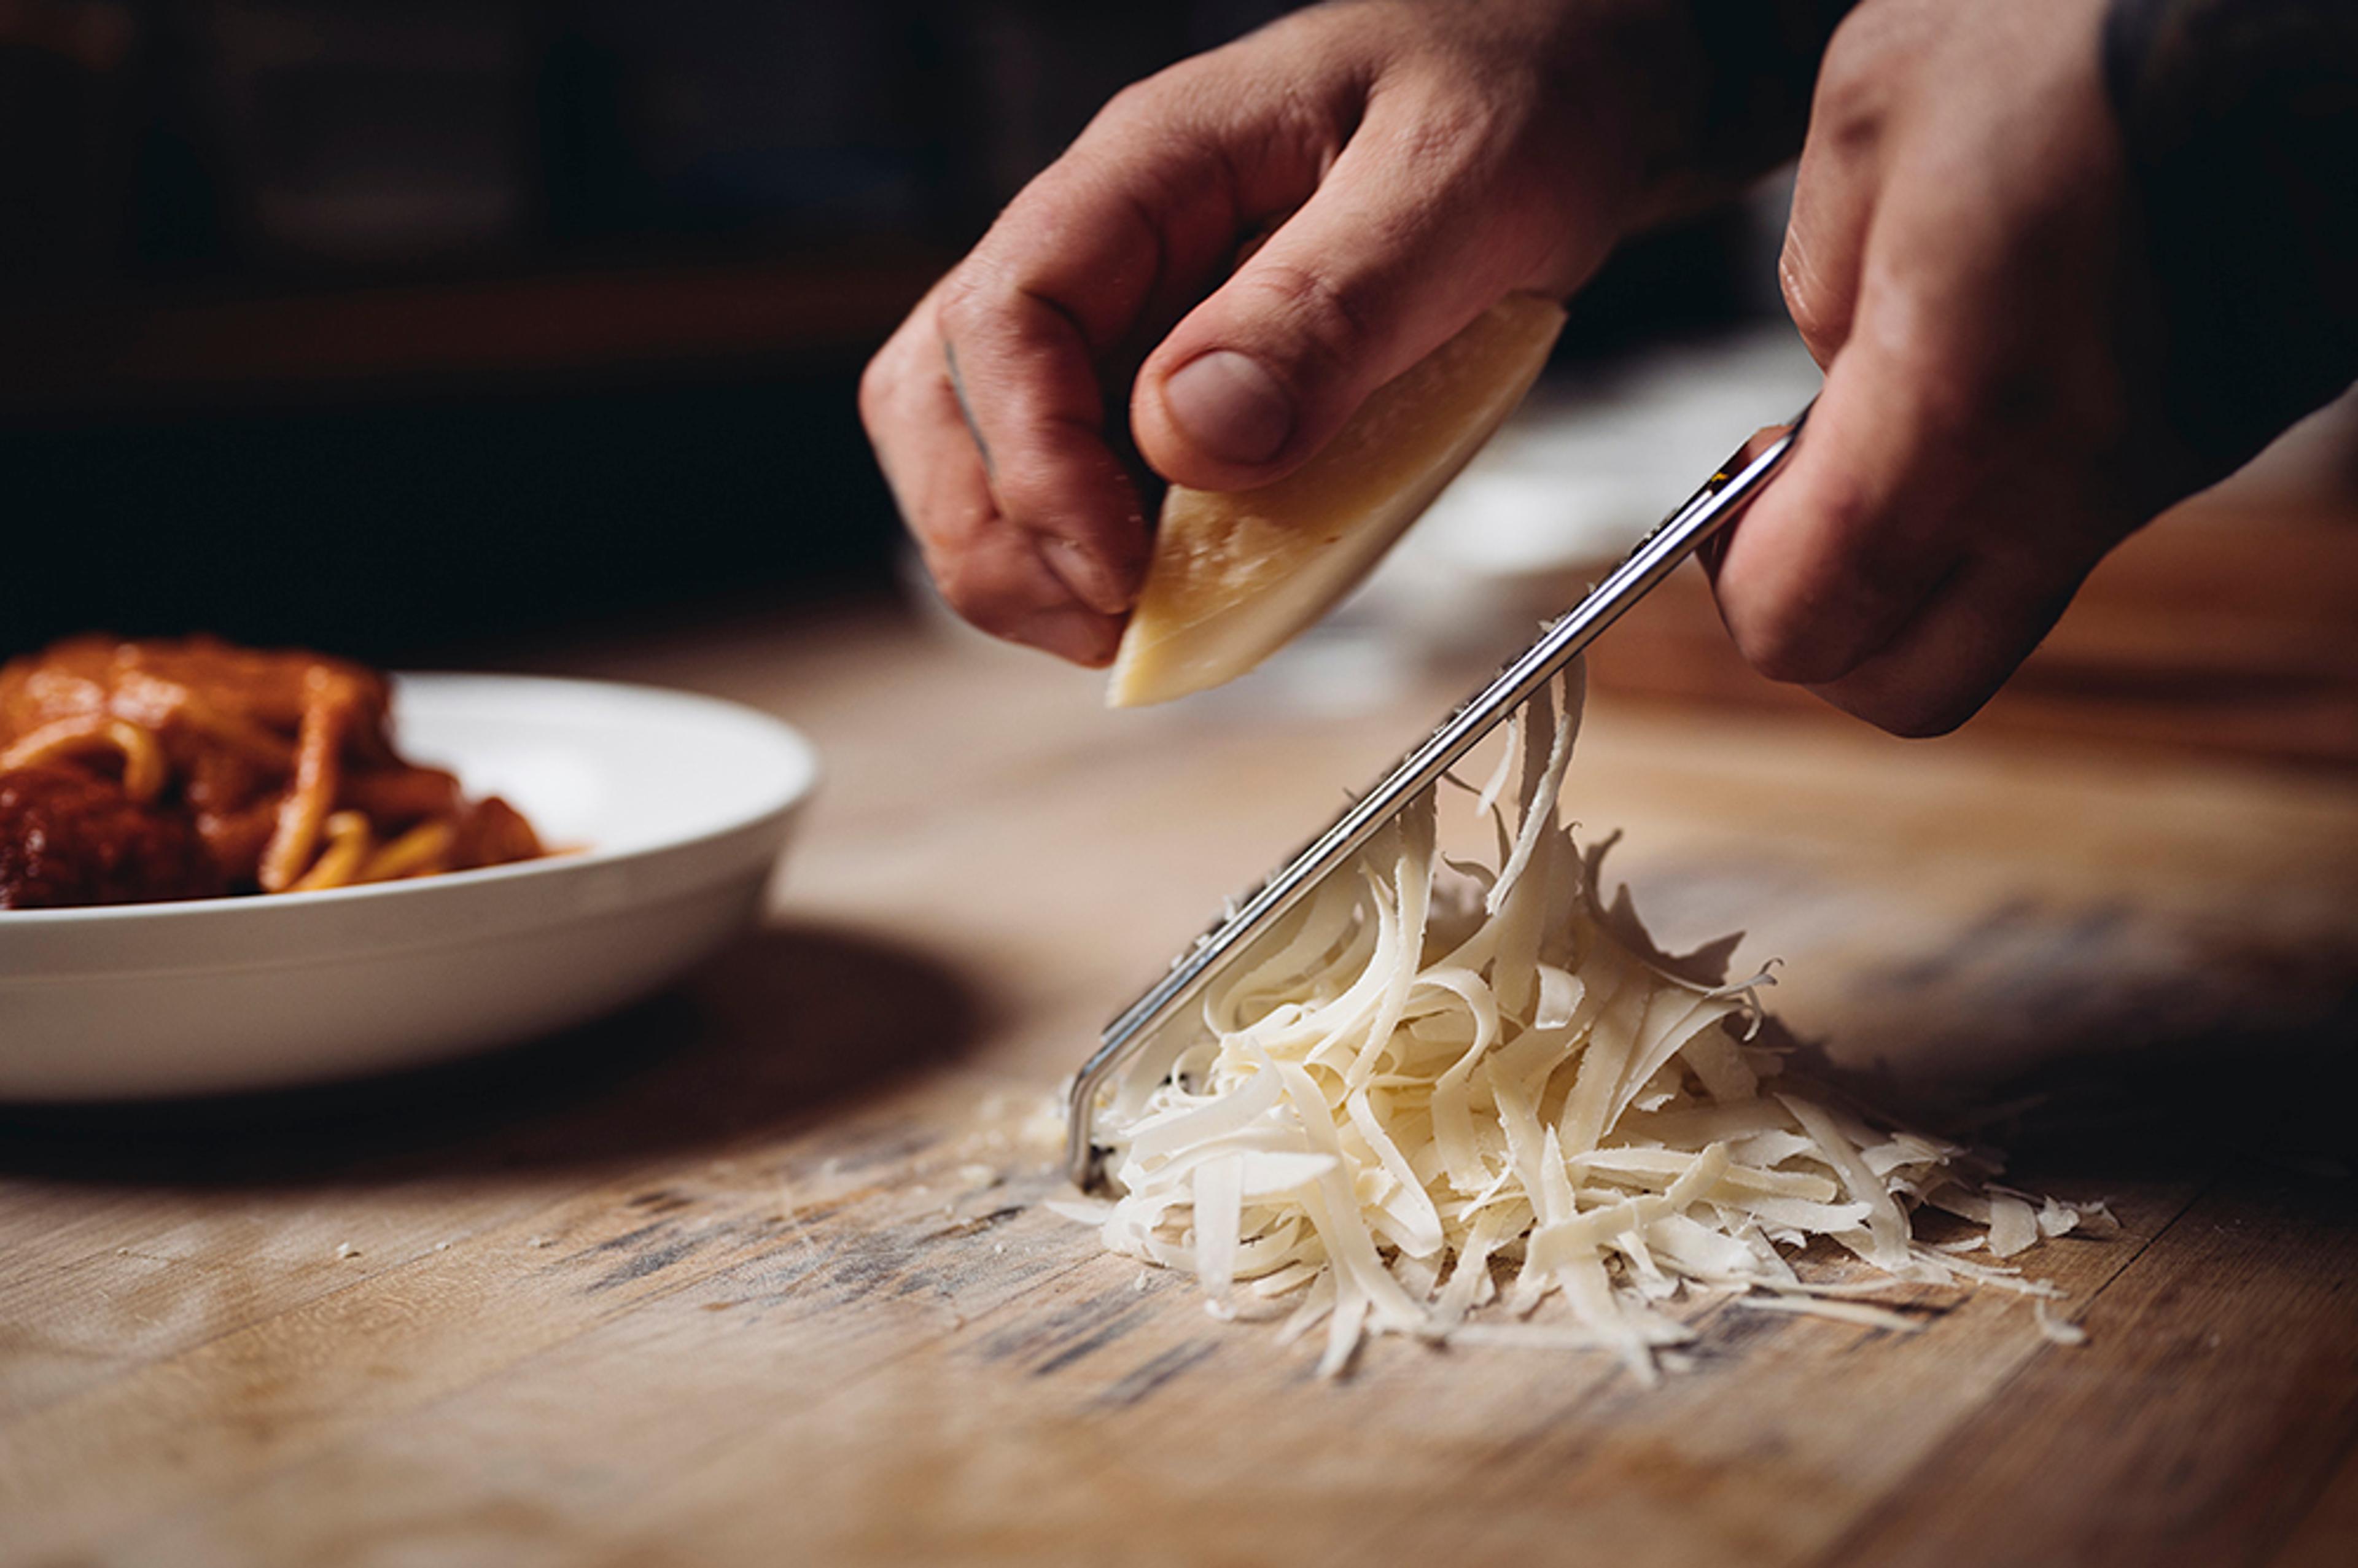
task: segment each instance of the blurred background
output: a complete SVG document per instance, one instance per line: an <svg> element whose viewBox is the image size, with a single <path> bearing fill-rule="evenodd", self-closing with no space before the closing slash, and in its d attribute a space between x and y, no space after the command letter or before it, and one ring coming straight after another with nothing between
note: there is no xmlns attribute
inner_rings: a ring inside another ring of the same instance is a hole
<svg viewBox="0 0 2358 1568"><path fill-rule="evenodd" d="M852 406L858 368L918 294L1119 86L1286 10L1271 0L1109 5L1079 0L0 0L0 455L10 553L0 571L0 653L85 627L310 643L390 663L435 662L575 629L909 592L893 516ZM1816 384L1773 294L1783 191L1773 182L1749 200L1628 248L1587 293L1533 404L1412 539L1402 562L1264 686L1311 705L1373 697L1388 667L1491 655L1490 636L1554 610L1754 426L1791 412ZM2218 501L2148 532L2102 579L1995 721L2358 763L2358 676L2348 621L2358 596L2358 441L2343 409L2320 417ZM1664 701L1774 707L1807 701L1748 677L1725 649L1698 584L1684 584L1610 647L1600 678Z"/></svg>

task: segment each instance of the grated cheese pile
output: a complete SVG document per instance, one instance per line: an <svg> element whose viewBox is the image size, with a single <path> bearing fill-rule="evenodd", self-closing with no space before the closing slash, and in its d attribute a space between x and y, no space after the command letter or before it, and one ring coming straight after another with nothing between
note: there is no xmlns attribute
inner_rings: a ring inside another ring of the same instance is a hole
<svg viewBox="0 0 2358 1568"><path fill-rule="evenodd" d="M1322 1373L1340 1373L1368 1335L1608 1349L1650 1382L1664 1348L1693 1336L1662 1304L1705 1292L1736 1292L1744 1304L1909 1329L1917 1322L1857 1297L1892 1284L1994 1284L2033 1296L2041 1330L2068 1344L2081 1332L2045 1310L2056 1288L1963 1253L1985 1247L2001 1260L2049 1235L2114 1228L2106 1212L1977 1184L1989 1169L1958 1146L1891 1127L1782 1072L1784 1052L1758 1043L1760 977L1720 984L1734 938L1682 960L1657 952L1622 892L1608 908L1599 898L1603 843L1583 852L1556 808L1579 718L1578 670L1566 678L1562 722L1550 694L1532 702L1476 807L1497 825L1496 871L1444 859L1436 849L1436 803L1430 792L1216 982L1202 1010L1206 1028L1137 1093L1115 1096L1099 1119L1118 1198L1054 1206L1099 1226L1106 1247L1150 1263L1195 1272L1219 1316L1291 1313L1288 1337L1325 1326ZM1887 1278L1847 1285L1805 1282L1787 1258L1816 1237L1840 1243ZM1927 1203L1979 1224L1984 1234L1934 1248L1915 1238L1910 1214ZM1513 824L1497 806L1518 752L1522 764Z"/></svg>

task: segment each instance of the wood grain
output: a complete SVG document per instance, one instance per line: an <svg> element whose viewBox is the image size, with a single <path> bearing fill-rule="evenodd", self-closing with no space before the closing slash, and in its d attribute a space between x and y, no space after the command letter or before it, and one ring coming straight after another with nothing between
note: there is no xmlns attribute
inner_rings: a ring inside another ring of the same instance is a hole
<svg viewBox="0 0 2358 1568"><path fill-rule="evenodd" d="M2358 1497L2358 1240L2347 1184L2302 1172L2347 1150L2333 1072L2358 1032L2358 802L2336 777L2254 762L2142 759L1988 734L1912 746L1848 730L1599 702L1572 788L1582 819L1630 829L1619 869L1673 939L1750 927L1744 957L1783 957L1778 1011L1833 1061L1911 1102L2041 1088L2045 1108L2008 1125L2027 1184L2115 1201L2124 1237L2050 1243L2027 1260L2068 1288L2093 1343L2054 1347L2009 1298L1929 1291L1914 1336L1698 1305L1693 1367L1648 1391L1595 1357L1376 1344L1339 1385L1264 1327L1215 1323L1180 1279L1144 1272L1036 1206L1056 1188L1036 1112L1102 1021L1214 907L1390 757L1456 681L1353 717L1288 712L1250 690L1167 711L1107 716L1090 678L871 610L793 625L710 625L594 648L535 651L534 665L671 682L772 707L816 733L831 776L765 929L669 999L526 1051L391 1082L197 1109L0 1115L0 1562L29 1563L1278 1563L1613 1561L1632 1563L2344 1563Z"/></svg>

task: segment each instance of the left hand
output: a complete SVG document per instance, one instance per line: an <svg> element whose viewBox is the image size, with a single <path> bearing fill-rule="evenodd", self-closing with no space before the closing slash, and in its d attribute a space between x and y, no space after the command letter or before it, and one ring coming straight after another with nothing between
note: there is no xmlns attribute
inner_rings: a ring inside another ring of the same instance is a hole
<svg viewBox="0 0 2358 1568"><path fill-rule="evenodd" d="M2125 163L2099 67L2104 0L1865 0L1834 35L1819 81L1779 271L1794 321L1828 378L1793 460L1732 534L1714 579L1723 615L1741 651L1764 675L1809 685L1837 706L1902 735L1941 734L1969 719L2039 643L2101 556L2170 502L2218 475L2190 470L2147 386L2164 327L2142 282Z"/></svg>

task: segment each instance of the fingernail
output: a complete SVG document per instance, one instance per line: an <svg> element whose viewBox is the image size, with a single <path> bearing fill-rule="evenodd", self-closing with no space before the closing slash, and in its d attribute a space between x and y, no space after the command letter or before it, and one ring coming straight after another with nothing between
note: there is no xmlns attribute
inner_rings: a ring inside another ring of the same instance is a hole
<svg viewBox="0 0 2358 1568"><path fill-rule="evenodd" d="M1105 615L1118 615L1131 608L1135 589L1127 578L1092 551L1065 537L1041 535L1038 548L1044 562L1065 587L1089 608Z"/></svg>
<svg viewBox="0 0 2358 1568"><path fill-rule="evenodd" d="M1282 387L1266 368L1244 353L1217 350L1191 361L1166 380L1163 395L1166 408L1184 435L1208 455L1228 464L1254 465L1269 461L1285 446L1293 430L1294 415Z"/></svg>
<svg viewBox="0 0 2358 1568"><path fill-rule="evenodd" d="M1102 665L1111 655L1112 633L1104 618L1075 605L1038 611L1015 622L1008 631L1010 639L1088 666Z"/></svg>

